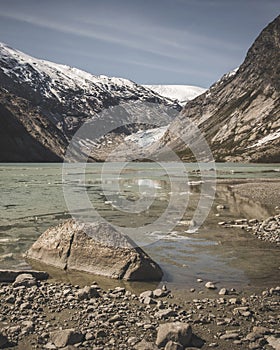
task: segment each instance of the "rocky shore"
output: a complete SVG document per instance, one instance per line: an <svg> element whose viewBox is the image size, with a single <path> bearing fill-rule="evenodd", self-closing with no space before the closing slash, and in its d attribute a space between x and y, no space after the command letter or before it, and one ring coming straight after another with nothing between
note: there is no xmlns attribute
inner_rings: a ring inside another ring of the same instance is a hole
<svg viewBox="0 0 280 350"><path fill-rule="evenodd" d="M161 285L154 290L148 290L138 295L121 287L104 291L94 282L86 287L50 281L40 281L31 275L25 273L19 275L13 283L0 283L0 348L7 348L23 350L34 349L74 349L78 348L95 350L116 349L131 349L140 350L159 349L172 350L204 348L233 349L279 349L280 343L279 316L279 305L280 287L267 289L257 294L249 295L241 291L229 290L225 288L217 289L215 283L198 280L192 291L193 298L187 296L181 304L165 286ZM199 286L201 290L197 293L195 289Z"/></svg>
<svg viewBox="0 0 280 350"><path fill-rule="evenodd" d="M259 239L273 243L280 246L280 215L275 215L264 220L250 219L251 220L245 219L241 219L226 221L219 222L219 226L220 225L226 228L239 228L244 229L252 233Z"/></svg>

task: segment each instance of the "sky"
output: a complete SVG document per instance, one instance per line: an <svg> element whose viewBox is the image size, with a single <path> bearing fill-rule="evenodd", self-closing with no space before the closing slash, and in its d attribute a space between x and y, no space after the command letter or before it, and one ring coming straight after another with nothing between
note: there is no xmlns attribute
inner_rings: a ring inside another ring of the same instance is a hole
<svg viewBox="0 0 280 350"><path fill-rule="evenodd" d="M248 49L264 27L280 14L280 0L114 0L0 0L0 41L35 57L73 66L87 71L95 75L101 74L127 78L142 84L184 84L208 87L226 73L239 66L245 58Z"/></svg>

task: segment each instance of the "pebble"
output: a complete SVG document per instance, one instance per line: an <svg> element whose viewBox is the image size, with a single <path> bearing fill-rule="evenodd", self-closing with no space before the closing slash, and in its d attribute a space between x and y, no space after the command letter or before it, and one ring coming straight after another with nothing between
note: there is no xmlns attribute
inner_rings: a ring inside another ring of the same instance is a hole
<svg viewBox="0 0 280 350"><path fill-rule="evenodd" d="M229 293L227 289L225 288L221 288L218 294L221 295L228 295Z"/></svg>
<svg viewBox="0 0 280 350"><path fill-rule="evenodd" d="M207 289L211 289L212 290L217 289L217 286L216 288L215 283L209 281L209 282L206 283L205 286Z"/></svg>
<svg viewBox="0 0 280 350"><path fill-rule="evenodd" d="M228 221L222 221L217 224L227 228L241 228L245 229L255 235L259 239L278 245L280 245L280 214L273 216L263 220L258 221L257 219L253 219L249 220L245 219L239 219Z"/></svg>
<svg viewBox="0 0 280 350"><path fill-rule="evenodd" d="M143 299L143 300L148 297L148 298L152 298L153 296L153 291L149 290L146 291L141 293L139 297L139 299Z"/></svg>
<svg viewBox="0 0 280 350"><path fill-rule="evenodd" d="M278 336L277 329L279 322L279 303L280 287L269 288L260 293L245 298L240 291L240 298L227 297L227 293L217 293L216 297L209 297L206 291L195 299L191 300L185 299L181 305L177 305L170 297L170 292L166 287L153 290L147 290L138 297L123 287L119 287L105 291L100 288L95 284L82 288L70 284L36 280L33 286L27 285L0 284L0 324L0 343L5 341L20 345L24 341L28 341L37 349L55 349L62 345L65 349L81 348L98 350L133 349L158 349L156 341L161 325L179 323L183 328L192 325L193 331L199 330L199 334L204 334L206 342L203 348L221 347L222 341L232 342L231 348L244 343L249 348L262 347L265 342L277 346ZM165 343L161 349L180 349L185 343L178 339L170 338ZM188 348L201 347L193 334L192 339L188 344ZM237 293L232 289L228 289L228 294ZM232 331L227 331L229 327L234 327ZM218 328L219 332L213 330Z"/></svg>
<svg viewBox="0 0 280 350"><path fill-rule="evenodd" d="M234 340L239 339L239 335L238 333L230 332L231 333L226 333L220 336L220 339L225 340Z"/></svg>

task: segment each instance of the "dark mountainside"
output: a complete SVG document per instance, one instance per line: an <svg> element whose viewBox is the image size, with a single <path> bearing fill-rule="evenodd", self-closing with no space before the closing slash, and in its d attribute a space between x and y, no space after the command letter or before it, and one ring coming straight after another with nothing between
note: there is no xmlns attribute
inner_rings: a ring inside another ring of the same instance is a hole
<svg viewBox="0 0 280 350"><path fill-rule="evenodd" d="M177 103L126 79L116 78L110 78L106 76L95 76L75 68L34 58L0 43L0 114L1 132L0 162L39 162L62 161L69 142L76 131L85 121L92 120L102 126L110 124L114 115L100 116L100 112L112 106L122 106L128 103L133 105L149 103L158 108L165 106L171 110L170 117L156 113L156 126L168 125L174 116L182 109ZM113 135L121 140L120 134L125 135L148 127L148 125L137 125L137 116L124 112L123 117L125 123L133 122L131 126L127 126L116 131ZM98 149L108 147L104 141ZM101 158L97 154L97 159Z"/></svg>
<svg viewBox="0 0 280 350"><path fill-rule="evenodd" d="M264 29L249 50L243 63L236 72L227 74L207 91L188 103L179 116L171 124L160 143L159 149L166 145L171 146L183 160L189 161L193 159L192 154L180 138L187 130L189 120L197 125L206 138L216 161L265 162L280 162L280 49L280 15Z"/></svg>

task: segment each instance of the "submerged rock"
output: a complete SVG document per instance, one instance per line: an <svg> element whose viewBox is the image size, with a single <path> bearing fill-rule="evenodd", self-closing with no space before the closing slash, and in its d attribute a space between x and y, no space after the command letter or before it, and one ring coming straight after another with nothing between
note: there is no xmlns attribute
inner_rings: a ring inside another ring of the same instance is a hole
<svg viewBox="0 0 280 350"><path fill-rule="evenodd" d="M14 282L17 278L19 276L23 274L26 275L24 274L32 275L35 279L40 280L45 280L49 277L47 273L42 271L26 270L2 270L1 268L0 273L0 282Z"/></svg>
<svg viewBox="0 0 280 350"><path fill-rule="evenodd" d="M161 280L163 273L160 267L140 248L135 246L135 243L128 237L119 232L110 225L105 223L98 223L90 224L78 223L73 220L67 220L67 221L44 232L26 253L26 258L39 261L45 264L66 270L75 270L118 279L143 281L151 280L156 281Z"/></svg>
<svg viewBox="0 0 280 350"><path fill-rule="evenodd" d="M31 287L36 285L36 279L30 274L23 273L23 274L18 275L13 284L14 287L24 286L25 287Z"/></svg>

